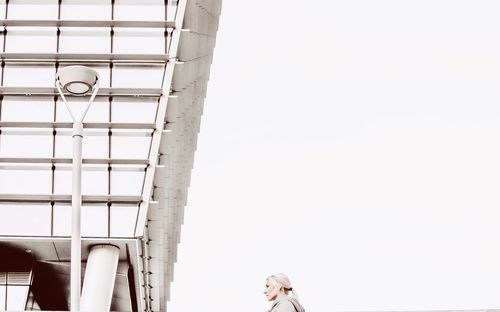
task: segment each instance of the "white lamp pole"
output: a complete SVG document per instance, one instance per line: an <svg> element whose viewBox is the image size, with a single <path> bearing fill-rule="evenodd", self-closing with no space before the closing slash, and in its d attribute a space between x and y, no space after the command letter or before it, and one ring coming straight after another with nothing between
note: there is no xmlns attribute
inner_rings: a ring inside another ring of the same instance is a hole
<svg viewBox="0 0 500 312"><path fill-rule="evenodd" d="M73 121L73 147L72 170L72 214L71 237L71 274L70 278L71 282L71 311L76 312L80 311L81 277L81 210L82 198L81 194L82 158L83 120L97 94L99 87L99 77L96 71L90 68L83 66L68 66L59 70L56 76L56 86L61 97ZM90 99L81 117L76 119L66 100L63 90L75 96L83 96L92 92Z"/></svg>

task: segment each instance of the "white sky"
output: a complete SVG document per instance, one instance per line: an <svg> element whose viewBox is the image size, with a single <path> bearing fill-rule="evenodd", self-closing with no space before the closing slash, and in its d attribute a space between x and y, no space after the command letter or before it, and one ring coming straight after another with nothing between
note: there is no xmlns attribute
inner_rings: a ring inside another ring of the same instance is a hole
<svg viewBox="0 0 500 312"><path fill-rule="evenodd" d="M308 0L259 0L245 1L225 0L199 140L169 311L174 312L206 311L233 312L265 311L270 306L262 294L265 276L283 271L289 275L307 311L453 309L500 308L500 113L500 2L496 0Z"/></svg>

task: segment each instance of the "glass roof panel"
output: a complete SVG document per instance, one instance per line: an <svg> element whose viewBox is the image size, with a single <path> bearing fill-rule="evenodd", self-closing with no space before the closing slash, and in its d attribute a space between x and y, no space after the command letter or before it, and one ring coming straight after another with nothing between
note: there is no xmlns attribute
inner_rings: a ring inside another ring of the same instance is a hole
<svg viewBox="0 0 500 312"><path fill-rule="evenodd" d="M82 217L81 221L82 227L82 236L88 236L97 237L108 236L108 209L107 205L91 205L87 206L82 206Z"/></svg>
<svg viewBox="0 0 500 312"><path fill-rule="evenodd" d="M59 42L59 51L63 53L111 53L111 39L110 28L105 27L101 28L94 27L90 28L66 27L61 27L61 32Z"/></svg>
<svg viewBox="0 0 500 312"><path fill-rule="evenodd" d="M89 195L97 195L108 194L108 171L82 171L82 194Z"/></svg>
<svg viewBox="0 0 500 312"><path fill-rule="evenodd" d="M4 71L4 86L15 87L53 87L55 78L55 66L53 65L13 64L6 64Z"/></svg>
<svg viewBox="0 0 500 312"><path fill-rule="evenodd" d="M115 0L115 7L114 16L116 20L150 20L154 21L165 20L165 13L164 0L143 0L139 2L132 0Z"/></svg>
<svg viewBox="0 0 500 312"><path fill-rule="evenodd" d="M40 28L33 27L29 28L23 27L7 27L7 34L5 42L5 52L30 53L52 53L56 52L57 44L57 34L56 36L57 29L54 27L38 27Z"/></svg>
<svg viewBox="0 0 500 312"><path fill-rule="evenodd" d="M60 170L58 167L54 172L54 194L62 195L71 194L72 192L72 174L71 170L68 170L68 168L64 168L67 170ZM83 177L83 172L82 175Z"/></svg>
<svg viewBox="0 0 500 312"><path fill-rule="evenodd" d="M53 235L58 236L71 236L71 206L65 205L59 205L55 204L53 208Z"/></svg>
<svg viewBox="0 0 500 312"><path fill-rule="evenodd" d="M92 158L105 159L109 158L109 139L107 135L107 130L95 130L87 129L85 131L82 146L82 158ZM55 157L62 158L72 158L72 147L73 141L71 132L66 130L59 130L56 136L55 153Z"/></svg>
<svg viewBox="0 0 500 312"><path fill-rule="evenodd" d="M72 20L111 20L111 0L62 0L61 11L61 19Z"/></svg>
<svg viewBox="0 0 500 312"><path fill-rule="evenodd" d="M58 13L58 9L57 0L10 0L8 7L8 19L18 19L53 20L57 19Z"/></svg>
<svg viewBox="0 0 500 312"><path fill-rule="evenodd" d="M111 194L116 195L141 195L142 191L143 181L144 183L145 172L143 171L133 172L135 171L111 171Z"/></svg>
<svg viewBox="0 0 500 312"><path fill-rule="evenodd" d="M84 122L109 122L109 103L108 99L103 97L99 97L94 100L89 109L84 119ZM89 99L86 97L67 97L66 99L71 111L75 117L82 115L87 105ZM67 108L62 100L57 101L56 114L56 120L60 122L71 122L72 120Z"/></svg>
<svg viewBox="0 0 500 312"><path fill-rule="evenodd" d="M5 13L6 5L5 7L6 0L0 0L0 18L5 18Z"/></svg>
<svg viewBox="0 0 500 312"><path fill-rule="evenodd" d="M71 131L69 134L67 130L58 130L58 133L55 138L55 157L60 158L71 158L72 156L72 138ZM59 135L59 131L64 131L64 133Z"/></svg>
<svg viewBox="0 0 500 312"><path fill-rule="evenodd" d="M112 136L111 141L111 154L112 158L121 159L147 159L149 154L149 149L151 141L151 137L138 137ZM119 132L119 130L115 130L115 132Z"/></svg>
<svg viewBox="0 0 500 312"><path fill-rule="evenodd" d="M81 222L82 232L82 236L93 237L108 237L108 207L105 205L84 205L82 208L82 217ZM54 205L54 223L53 227L55 236L71 236L71 206L67 205Z"/></svg>
<svg viewBox="0 0 500 312"><path fill-rule="evenodd" d="M149 54L161 54L165 53L165 42L164 29L153 29L143 28L139 29L131 28L115 28L115 32L113 46L114 53L126 53Z"/></svg>
<svg viewBox="0 0 500 312"><path fill-rule="evenodd" d="M111 111L112 121L115 122L143 123L151 123L155 122L158 105L158 99L154 98L128 99L129 98L117 98L112 101Z"/></svg>
<svg viewBox="0 0 500 312"><path fill-rule="evenodd" d="M3 194L51 194L52 176L49 165L45 170L19 170L3 168L0 172L0 188ZM3 215L0 211L0 215L3 216Z"/></svg>
<svg viewBox="0 0 500 312"><path fill-rule="evenodd" d="M167 20L170 21L174 21L176 16L177 10L177 1L169 1L169 3L167 5Z"/></svg>
<svg viewBox="0 0 500 312"><path fill-rule="evenodd" d="M47 134L46 131L35 129L29 129L30 132L40 132L42 135L14 135L0 134L0 157L42 157L44 158L52 156L52 136Z"/></svg>
<svg viewBox="0 0 500 312"><path fill-rule="evenodd" d="M2 101L1 120L4 121L29 121L48 122L54 120L54 103L51 97L30 97L30 98L14 96L4 96Z"/></svg>
<svg viewBox="0 0 500 312"><path fill-rule="evenodd" d="M106 136L107 130L101 131L103 130L87 130L88 134L84 136L83 143L83 158L102 158L106 159L109 158L109 138ZM104 134L99 136L94 136L90 133L99 133Z"/></svg>
<svg viewBox="0 0 500 312"><path fill-rule="evenodd" d="M97 171L89 171L89 166L84 166L84 169L82 173L82 195L103 195L108 194L108 174L106 167L102 166L101 170ZM54 194L67 195L72 193L72 176L71 165L66 166L58 166L55 171L54 178Z"/></svg>
<svg viewBox="0 0 500 312"><path fill-rule="evenodd" d="M75 118L78 118L82 116L85 110L88 103L88 98L84 97L77 97L67 96L66 98L69 108L69 109ZM63 122L72 122L71 116L65 103L59 98L56 104L56 121ZM102 104L102 100L99 104L95 105L91 105L87 114L86 117L89 115L90 111L101 110ZM95 115L100 116L99 113ZM87 121L87 119L84 120Z"/></svg>
<svg viewBox="0 0 500 312"><path fill-rule="evenodd" d="M3 33L4 32L0 33L0 48L3 53L4 49L3 51L4 48L4 37ZM0 17L3 17L1 14Z"/></svg>
<svg viewBox="0 0 500 312"><path fill-rule="evenodd" d="M110 233L112 237L133 237L138 211L138 206L125 205L121 205L113 204L110 208Z"/></svg>
<svg viewBox="0 0 500 312"><path fill-rule="evenodd" d="M0 214L3 218L0 218L0 235L43 235L47 236L50 235L51 227L51 206L48 204L0 204Z"/></svg>
<svg viewBox="0 0 500 312"><path fill-rule="evenodd" d="M112 82L114 87L125 88L161 88L161 86L164 70L164 66L154 66L148 67L138 66L116 65L113 71L113 80Z"/></svg>

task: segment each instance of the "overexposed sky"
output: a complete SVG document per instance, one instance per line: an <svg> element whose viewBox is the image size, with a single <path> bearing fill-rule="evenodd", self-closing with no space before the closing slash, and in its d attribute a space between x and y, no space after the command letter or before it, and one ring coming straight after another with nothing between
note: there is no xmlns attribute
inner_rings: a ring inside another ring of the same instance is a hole
<svg viewBox="0 0 500 312"><path fill-rule="evenodd" d="M224 0L223 8L185 217L169 310L173 312L215 311L220 312L265 312L269 306L262 294L266 276L280 272L288 273L307 311L459 309L500 308L500 50L500 2L495 0L286 0L246 1Z"/></svg>

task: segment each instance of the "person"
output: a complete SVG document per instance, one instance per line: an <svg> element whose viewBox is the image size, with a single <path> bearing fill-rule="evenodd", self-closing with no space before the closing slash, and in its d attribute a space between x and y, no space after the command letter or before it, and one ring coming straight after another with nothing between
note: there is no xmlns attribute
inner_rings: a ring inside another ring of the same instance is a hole
<svg viewBox="0 0 500 312"><path fill-rule="evenodd" d="M297 292L293 288L291 284L290 280L284 273L280 273L269 276L266 280L266 285L264 293L268 301L272 301L273 302L269 311L270 312L305 312L305 310L299 302ZM293 297L288 296L290 292Z"/></svg>

